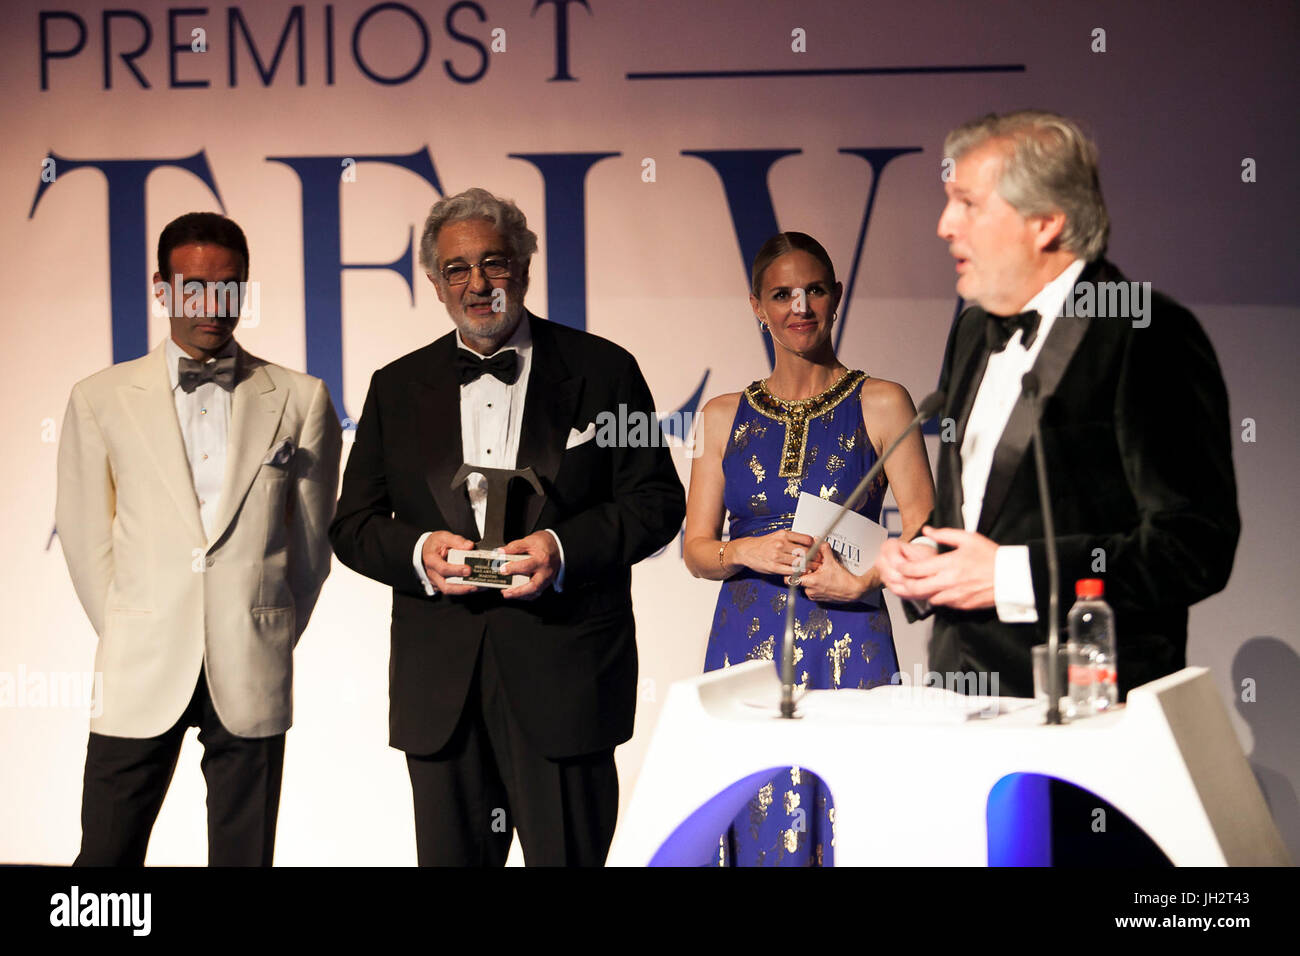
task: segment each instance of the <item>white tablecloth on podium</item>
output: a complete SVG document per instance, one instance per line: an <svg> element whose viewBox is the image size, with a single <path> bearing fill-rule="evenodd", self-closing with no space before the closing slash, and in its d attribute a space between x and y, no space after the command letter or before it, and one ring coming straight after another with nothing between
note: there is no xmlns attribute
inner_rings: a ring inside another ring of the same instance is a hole
<svg viewBox="0 0 1300 956"><path fill-rule="evenodd" d="M772 661L753 661L678 682L671 687L628 810L610 854L610 865L703 864L716 857L718 836L751 798L761 781L795 765L817 774L831 791L835 809L834 860L837 865L986 865L990 860L989 820L998 817L997 800L1021 774L1058 778L1091 791L1135 821L1176 865L1286 865L1289 858L1206 669L1189 668L1133 690L1118 710L1059 726L1045 726L1041 707L1026 699L968 697L940 688L892 685L866 690L813 691L803 696L794 721L776 717L779 686Z"/></svg>

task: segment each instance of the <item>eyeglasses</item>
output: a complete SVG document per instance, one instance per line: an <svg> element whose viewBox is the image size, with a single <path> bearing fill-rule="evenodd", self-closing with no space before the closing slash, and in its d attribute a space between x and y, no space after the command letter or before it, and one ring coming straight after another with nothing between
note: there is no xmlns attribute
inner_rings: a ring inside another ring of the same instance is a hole
<svg viewBox="0 0 1300 956"><path fill-rule="evenodd" d="M475 264L459 263L450 263L442 268L441 273L446 283L451 286L467 284L474 268L480 268L484 277L490 280L507 278L511 277L511 261L509 257L495 256L490 256Z"/></svg>

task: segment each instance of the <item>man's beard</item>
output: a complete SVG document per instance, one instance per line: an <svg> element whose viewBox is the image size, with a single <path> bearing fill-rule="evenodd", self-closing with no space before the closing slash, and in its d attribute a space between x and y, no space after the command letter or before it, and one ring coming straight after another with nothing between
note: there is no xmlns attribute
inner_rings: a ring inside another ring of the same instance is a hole
<svg viewBox="0 0 1300 956"><path fill-rule="evenodd" d="M454 323L460 331L463 338L484 339L495 339L513 330L522 316L522 307L508 302L506 311L494 312L487 319L474 319L467 312L469 303L464 305L458 316L452 316Z"/></svg>

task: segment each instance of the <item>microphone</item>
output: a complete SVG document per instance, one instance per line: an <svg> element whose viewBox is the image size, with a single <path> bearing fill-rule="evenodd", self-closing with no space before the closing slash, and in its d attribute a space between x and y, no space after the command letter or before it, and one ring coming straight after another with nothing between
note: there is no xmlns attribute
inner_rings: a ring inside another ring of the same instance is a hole
<svg viewBox="0 0 1300 956"><path fill-rule="evenodd" d="M1049 579L1049 620L1047 658L1047 686L1048 702L1046 724L1061 724L1059 703L1060 695L1058 659L1059 655L1059 603L1060 575L1046 466L1039 421L1040 415L1039 399L1040 383L1037 375L1031 370L1022 377L1022 394L1030 404L1032 413L1032 434L1034 447L1038 490L1041 508Z"/></svg>
<svg viewBox="0 0 1300 956"><path fill-rule="evenodd" d="M782 644L781 673L782 692L780 710L782 718L793 718L795 714L794 689L794 623L797 581L800 574L806 570L810 556L816 555L822 544L835 530L845 513L856 508L865 497L870 486L899 445L920 425L936 415L943 406L946 398L944 391L935 391L923 398L915 417L880 456L838 510L835 517L800 560L791 580L787 594L785 627Z"/></svg>

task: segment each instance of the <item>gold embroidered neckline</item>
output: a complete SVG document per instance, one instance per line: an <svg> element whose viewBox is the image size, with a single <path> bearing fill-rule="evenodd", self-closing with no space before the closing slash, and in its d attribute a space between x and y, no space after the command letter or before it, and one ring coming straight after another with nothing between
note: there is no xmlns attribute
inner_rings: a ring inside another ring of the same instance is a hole
<svg viewBox="0 0 1300 956"><path fill-rule="evenodd" d="M845 369L830 386L821 392L807 398L794 400L782 399L774 395L768 388L765 379L757 381L750 386L752 388L756 386L766 398L777 404L789 409L797 409L819 401L833 392L840 386L848 376L854 374L853 370Z"/></svg>
<svg viewBox="0 0 1300 956"><path fill-rule="evenodd" d="M755 381L744 392L745 398L757 412L787 426L778 475L785 478L798 477L803 474L809 421L832 410L853 393L866 375L862 370L847 371L833 384L820 394L801 400L783 400L772 395L763 381Z"/></svg>

